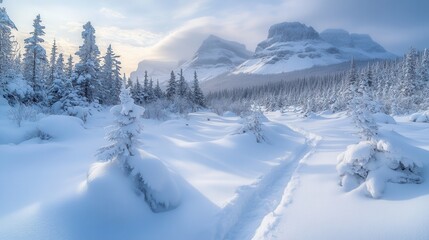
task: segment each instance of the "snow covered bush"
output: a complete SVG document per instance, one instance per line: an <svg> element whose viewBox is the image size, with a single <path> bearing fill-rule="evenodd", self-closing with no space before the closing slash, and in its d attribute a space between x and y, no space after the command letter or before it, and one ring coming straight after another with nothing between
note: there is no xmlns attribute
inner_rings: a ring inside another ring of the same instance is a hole
<svg viewBox="0 0 429 240"><path fill-rule="evenodd" d="M396 183L421 183L423 180L420 174L423 167L422 163L418 160L412 159L417 157L413 153L415 149L408 147L409 152L403 152L397 151L398 147L390 142L381 140L377 142L373 141L362 141L357 144L348 146L347 150L338 156L337 171L340 177L340 184L346 191L350 191L363 184L368 192L373 198L377 198L381 197L387 182Z"/></svg>
<svg viewBox="0 0 429 240"><path fill-rule="evenodd" d="M9 110L9 118L19 126L17 127L21 127L21 123L26 120L31 121L36 121L37 119L38 112L35 107L29 106L27 106L23 104L18 103L18 104Z"/></svg>
<svg viewBox="0 0 429 240"><path fill-rule="evenodd" d="M143 115L144 118L149 119L164 120L168 119L168 112L167 110L170 104L169 100L163 99L158 99L152 103L148 103L145 107L145 111Z"/></svg>
<svg viewBox="0 0 429 240"><path fill-rule="evenodd" d="M256 110L252 110L248 116L244 117L243 124L243 125L239 132L241 133L245 133L250 132L254 134L256 138L256 142L259 143L266 140L262 129L262 123L266 118L261 111Z"/></svg>
<svg viewBox="0 0 429 240"><path fill-rule="evenodd" d="M140 119L143 114L145 109L142 107L135 105L129 90L123 86L120 95L121 104L113 107L111 111L116 118L115 124L112 128L107 137L111 145L101 148L98 154L100 160L116 163L132 181L137 193L143 195L145 200L152 210L154 212L168 211L178 206L180 202L180 196L178 188L176 184L170 176L169 170L156 158L148 154L144 153L143 157L137 149L139 142L138 137L141 131L142 127Z"/></svg>
<svg viewBox="0 0 429 240"><path fill-rule="evenodd" d="M410 121L415 122L429 122L429 111L424 111L426 112L421 112L412 114L410 117Z"/></svg>

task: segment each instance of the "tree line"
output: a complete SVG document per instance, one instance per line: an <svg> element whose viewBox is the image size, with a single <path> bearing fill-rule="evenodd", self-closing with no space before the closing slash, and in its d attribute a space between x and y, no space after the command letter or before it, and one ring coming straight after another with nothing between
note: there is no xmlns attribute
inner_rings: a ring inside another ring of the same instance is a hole
<svg viewBox="0 0 429 240"><path fill-rule="evenodd" d="M90 21L83 25L82 38L83 42L76 53L77 59L76 64L72 55L67 56L59 52L55 39L49 55L43 46L45 31L41 16L37 15L33 22L33 29L29 37L24 40L24 55L21 55L19 46L11 31L17 28L8 15L5 8L0 8L0 93L12 105L22 104L28 106L36 106L54 114L65 114L85 118L88 113L88 109L104 105L108 106L118 104L121 84L125 83L131 89L132 95L137 104L144 105L152 104L162 100L166 106L175 105L175 101L180 101L184 107L194 109L204 107L205 101L204 96L199 86L197 74L195 73L192 86L188 86L181 71L176 81L176 74L172 72L166 91L162 90L158 81L155 87L152 80L146 74L142 85L138 80L134 83L121 72L121 65L120 56L115 53L111 45L109 45L104 56L100 57L100 52L96 42L95 30ZM170 110L176 110L172 106Z"/></svg>

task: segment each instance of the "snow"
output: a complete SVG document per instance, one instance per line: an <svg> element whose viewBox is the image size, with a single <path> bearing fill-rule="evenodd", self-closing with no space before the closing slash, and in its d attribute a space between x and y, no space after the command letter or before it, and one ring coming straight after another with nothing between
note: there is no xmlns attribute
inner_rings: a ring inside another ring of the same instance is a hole
<svg viewBox="0 0 429 240"><path fill-rule="evenodd" d="M416 122L422 122L424 123L429 122L429 111L424 111L426 112L421 112L412 114L409 119L411 120L409 121Z"/></svg>
<svg viewBox="0 0 429 240"><path fill-rule="evenodd" d="M428 179L429 143L429 128L426 123L409 122L407 116L396 118L397 124L380 124L379 143L374 147L383 151L384 161L377 171L370 172L365 183L348 192L338 185L337 156L353 144L344 156L348 159L365 159L373 153L374 145L368 142L359 143L357 131L350 118L343 113L324 113L316 118L303 118L295 112L267 112L260 124L267 142L257 143L253 134L234 134L241 128L243 119L230 113L219 116L210 112L191 113L187 118L164 121L143 120L144 129L140 137L139 158L131 160L136 171L143 173L166 202L180 201L180 205L171 211L159 213L153 212L136 190L130 178L113 162L96 162L95 154L98 148L107 144L105 127L112 124L113 116L106 110L93 113L84 125L78 118L63 116L49 116L33 121L24 121L21 129L7 117L8 106L3 103L0 107L0 135L2 139L0 146L0 157L0 239L217 239L429 239L429 233L426 224L429 220L429 181L423 181L419 184L396 184L402 181L388 163L402 162L406 167L419 167L423 180ZM15 137L4 133L25 131L27 125L47 133L52 138L40 139L38 135L14 143ZM370 198L370 194L377 195L378 199Z"/></svg>
<svg viewBox="0 0 429 240"><path fill-rule="evenodd" d="M387 124L396 124L396 122L393 117L384 113L379 112L374 114L373 113L373 117L376 123Z"/></svg>
<svg viewBox="0 0 429 240"><path fill-rule="evenodd" d="M67 116L59 115L53 115L40 119L37 123L37 128L42 134L46 134L50 138L57 140L62 140L72 138L79 138L84 130L84 124L82 120L76 117Z"/></svg>

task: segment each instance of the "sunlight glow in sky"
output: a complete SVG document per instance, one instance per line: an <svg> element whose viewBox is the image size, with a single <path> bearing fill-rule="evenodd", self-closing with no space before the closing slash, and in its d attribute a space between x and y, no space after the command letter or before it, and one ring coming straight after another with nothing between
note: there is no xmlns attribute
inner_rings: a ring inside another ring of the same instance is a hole
<svg viewBox="0 0 429 240"><path fill-rule="evenodd" d="M403 53L411 46L421 49L429 46L429 1L425 0L404 1L400 0L355 0L351 1L337 0L270 0L266 1L252 0L219 1L211 0L80 0L69 1L47 0L4 0L3 5L19 29L16 35L21 44L32 29L32 22L37 14L41 14L42 20L46 28L46 38L48 53L55 37L61 51L67 54L73 54L81 43L82 24L90 20L96 29L97 42L103 54L109 43L121 57L126 74L136 69L138 62L144 59L177 60L189 59L207 35L214 34L226 39L244 43L252 52L258 43L265 39L269 27L273 24L285 21L299 21L312 26L319 31L329 28L344 28L350 32L367 33L388 50L399 55Z"/></svg>

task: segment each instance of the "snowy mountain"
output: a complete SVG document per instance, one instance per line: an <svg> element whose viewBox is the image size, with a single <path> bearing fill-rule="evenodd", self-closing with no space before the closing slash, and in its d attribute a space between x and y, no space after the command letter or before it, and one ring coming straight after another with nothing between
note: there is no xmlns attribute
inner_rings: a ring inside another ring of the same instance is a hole
<svg viewBox="0 0 429 240"><path fill-rule="evenodd" d="M361 34L351 34L344 30L334 29L330 29L325 31L320 34L310 26L297 22L284 22L272 26L269 30L267 39L258 44L254 56L235 69L233 73L270 74L288 72L319 66L335 64L348 61L352 58L359 60L381 59L394 58L395 56L387 51L377 43L373 41L369 35Z"/></svg>
<svg viewBox="0 0 429 240"><path fill-rule="evenodd" d="M284 73L311 68L315 66L327 66L347 62L352 59L364 61L370 60L395 58L395 55L387 51L367 34L350 33L341 29L329 29L318 33L313 27L297 22L286 22L272 25L268 32L268 38L257 45L254 55L248 51L244 45L236 42L225 40L211 34L202 44L191 59L181 64L176 64L172 62L146 61L141 62L136 72L131 73L131 78L135 80L137 76L141 79L146 69L150 76L163 82L169 78L171 70L178 72L182 69L185 77L188 81L192 81L194 70L198 75L200 81L210 80L225 74L275 74Z"/></svg>
<svg viewBox="0 0 429 240"><path fill-rule="evenodd" d="M140 81L144 79L145 71L149 72L148 73L148 76L154 80L154 81L158 80L161 82L167 81L170 75L171 71L177 67L177 63L175 62L162 61L150 60L144 60L139 63L137 70L131 73L130 75L131 79L135 81L138 78Z"/></svg>
<svg viewBox="0 0 429 240"><path fill-rule="evenodd" d="M193 79L193 74L196 70L200 81L204 81L229 72L251 57L252 53L246 49L245 45L236 42L225 40L219 37L212 35L210 35L201 45L194 55L192 59L182 64L178 69L183 69L184 74L186 79L190 80Z"/></svg>
<svg viewBox="0 0 429 240"><path fill-rule="evenodd" d="M194 71L196 71L200 81L204 81L232 71L236 67L245 61L251 58L252 52L248 51L244 45L233 41L229 41L213 35L211 35L204 40L199 48L191 59L182 63L145 60L139 63L138 69L134 72L131 73L131 79L136 80L136 78L143 79L145 71L148 71L148 75L155 80L157 79L161 82L165 82L170 78L170 74L173 69L176 74L182 69L186 80L189 81L193 80L194 75Z"/></svg>

